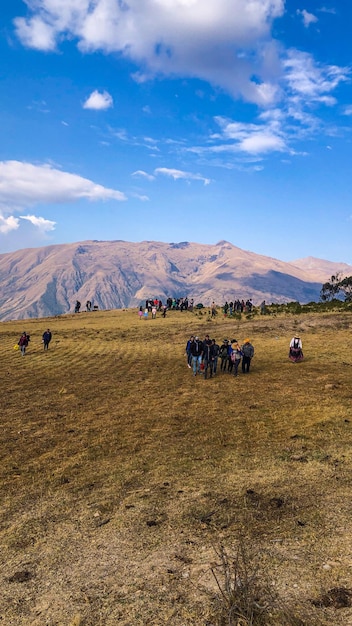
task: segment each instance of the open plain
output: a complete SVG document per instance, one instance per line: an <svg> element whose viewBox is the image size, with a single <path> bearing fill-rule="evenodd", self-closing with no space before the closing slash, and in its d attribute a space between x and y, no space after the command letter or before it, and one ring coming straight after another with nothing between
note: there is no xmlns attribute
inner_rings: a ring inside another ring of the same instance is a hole
<svg viewBox="0 0 352 626"><path fill-rule="evenodd" d="M0 323L1 358L0 543L1 580L0 623L9 626L173 626L270 625L274 626L352 625L352 499L352 442L351 383L352 366L351 311L324 313L284 314L228 319L220 314L212 321L207 310L193 313L170 312L166 318L139 320L137 310L116 310ZM186 365L185 344L191 333L204 337L207 332L221 343L223 338L250 338L256 350L251 373L237 378L219 372L212 380L194 377ZM293 365L287 358L289 341L296 331L302 336L305 360ZM14 348L23 329L32 336L25 358ZM48 325L54 335L48 352L44 354L41 336Z"/></svg>

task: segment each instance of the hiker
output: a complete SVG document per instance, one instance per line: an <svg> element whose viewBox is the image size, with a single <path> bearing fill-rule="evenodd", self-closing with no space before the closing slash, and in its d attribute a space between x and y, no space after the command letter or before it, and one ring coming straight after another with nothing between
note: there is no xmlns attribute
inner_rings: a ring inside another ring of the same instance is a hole
<svg viewBox="0 0 352 626"><path fill-rule="evenodd" d="M152 308L152 319L156 319L156 317L157 309L155 305Z"/></svg>
<svg viewBox="0 0 352 626"><path fill-rule="evenodd" d="M90 300L87 300L86 305L86 311L89 312L91 311L92 304Z"/></svg>
<svg viewBox="0 0 352 626"><path fill-rule="evenodd" d="M195 376L201 372L201 367L203 352L203 342L198 338L200 337L195 337L193 341L191 341L190 346L190 350L192 357L192 361L193 375Z"/></svg>
<svg viewBox="0 0 352 626"><path fill-rule="evenodd" d="M52 338L52 334L49 328L43 333L42 338L44 350L48 350L49 346L49 344Z"/></svg>
<svg viewBox="0 0 352 626"><path fill-rule="evenodd" d="M226 339L224 339L219 352L220 360L221 358L220 370L225 372L227 367L229 350L229 341Z"/></svg>
<svg viewBox="0 0 352 626"><path fill-rule="evenodd" d="M232 353L233 349L232 346L237 343L237 340L232 338L228 347L227 367L227 371L231 374L233 370L233 366L234 364L232 358Z"/></svg>
<svg viewBox="0 0 352 626"><path fill-rule="evenodd" d="M217 370L217 366L220 350L220 348L215 339L212 339L212 357L213 363L212 367L213 375L215 375Z"/></svg>
<svg viewBox="0 0 352 626"><path fill-rule="evenodd" d="M216 307L216 303L213 301L211 305L211 317L214 318L216 317L217 313Z"/></svg>
<svg viewBox="0 0 352 626"><path fill-rule="evenodd" d="M139 320L141 320L143 316L143 308L142 304L139 308L138 314L139 316Z"/></svg>
<svg viewBox="0 0 352 626"><path fill-rule="evenodd" d="M302 361L304 357L302 349L302 342L300 337L296 335L292 338L292 339L290 343L289 352L289 359L293 362L297 362Z"/></svg>
<svg viewBox="0 0 352 626"><path fill-rule="evenodd" d="M266 313L266 304L265 300L263 300L260 305L260 313L261 315L265 315Z"/></svg>
<svg viewBox="0 0 352 626"><path fill-rule="evenodd" d="M252 344L251 343L249 338L246 338L242 347L242 351L243 355L242 360L242 372L245 373L249 373L251 361L254 355L254 348Z"/></svg>
<svg viewBox="0 0 352 626"><path fill-rule="evenodd" d="M190 345L193 340L194 342L194 337L195 336L191 335L189 340L187 341L185 353L187 360L187 364L188 368L191 368L192 366L192 355L190 349Z"/></svg>
<svg viewBox="0 0 352 626"><path fill-rule="evenodd" d="M81 303L77 300L76 299L75 309L75 313L79 313L80 311Z"/></svg>
<svg viewBox="0 0 352 626"><path fill-rule="evenodd" d="M207 340L205 339L203 343L203 352L204 374L204 379L207 379L208 375L208 368L211 379L213 375L214 353L214 345L212 340Z"/></svg>
<svg viewBox="0 0 352 626"><path fill-rule="evenodd" d="M24 356L26 352L26 349L28 345L30 340L30 336L25 332L23 332L18 342L18 344L20 348L22 356Z"/></svg>
<svg viewBox="0 0 352 626"><path fill-rule="evenodd" d="M240 346L238 342L234 341L231 345L232 352L231 353L231 359L233 366L233 374L236 378L238 375L238 370L243 354Z"/></svg>

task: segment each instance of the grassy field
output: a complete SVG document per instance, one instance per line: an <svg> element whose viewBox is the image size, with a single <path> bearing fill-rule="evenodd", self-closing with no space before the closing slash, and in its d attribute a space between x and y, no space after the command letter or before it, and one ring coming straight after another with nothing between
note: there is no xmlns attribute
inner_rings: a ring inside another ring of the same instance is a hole
<svg viewBox="0 0 352 626"><path fill-rule="evenodd" d="M6 322L0 325L1 357L1 437L0 456L1 490L1 576L0 623L9 626L164 626L276 625L303 626L324 625L345 626L352 625L352 514L351 383L352 364L351 313L263 316L252 319L230 320L219 315L213 322L208 314L171 312L166 318L139 320L136 310L84 313L41 320ZM250 337L256 351L250 375L219 374L211 380L192 376L184 355L186 340L193 333L218 339ZM287 358L289 341L296 331L302 336L305 361L293 365ZM23 329L32 336L25 358L13 348ZM48 325L54 334L48 353L44 353L40 338Z"/></svg>

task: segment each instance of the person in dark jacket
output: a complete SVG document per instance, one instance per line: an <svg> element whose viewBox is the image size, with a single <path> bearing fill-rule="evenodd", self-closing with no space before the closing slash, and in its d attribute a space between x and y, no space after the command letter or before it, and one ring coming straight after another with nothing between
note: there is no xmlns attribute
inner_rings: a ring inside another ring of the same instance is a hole
<svg viewBox="0 0 352 626"><path fill-rule="evenodd" d="M242 355L243 353L242 362L242 372L245 373L249 373L249 372L251 361L254 355L254 348L252 344L250 342L250 338L249 340L248 338L244 340L244 343L242 347Z"/></svg>
<svg viewBox="0 0 352 626"><path fill-rule="evenodd" d="M226 372L227 362L228 364L229 345L229 341L225 338L220 348L220 352L219 355L221 360L220 369L222 371Z"/></svg>
<svg viewBox="0 0 352 626"><path fill-rule="evenodd" d="M186 353L187 365L190 369L192 366L192 355L190 349L190 345L193 340L194 340L194 336L192 335L188 341L187 341L185 353Z"/></svg>
<svg viewBox="0 0 352 626"><path fill-rule="evenodd" d="M189 349L192 356L192 361L193 375L196 376L201 370L200 365L201 367L203 352L203 342L198 338L200 337L195 337L193 341L191 341Z"/></svg>
<svg viewBox="0 0 352 626"><path fill-rule="evenodd" d="M48 350L49 346L49 344L52 338L52 334L50 330L51 329L48 329L43 333L42 338L44 349L44 350Z"/></svg>

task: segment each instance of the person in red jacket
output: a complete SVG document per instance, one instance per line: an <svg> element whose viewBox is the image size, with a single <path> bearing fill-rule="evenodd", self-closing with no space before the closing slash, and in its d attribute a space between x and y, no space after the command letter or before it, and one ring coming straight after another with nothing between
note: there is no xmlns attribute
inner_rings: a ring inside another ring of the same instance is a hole
<svg viewBox="0 0 352 626"><path fill-rule="evenodd" d="M23 332L18 342L18 344L20 347L22 356L24 356L28 345L30 340L30 336L25 332Z"/></svg>

